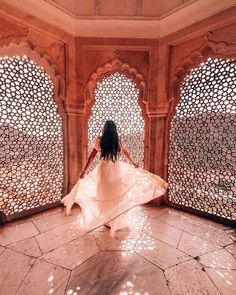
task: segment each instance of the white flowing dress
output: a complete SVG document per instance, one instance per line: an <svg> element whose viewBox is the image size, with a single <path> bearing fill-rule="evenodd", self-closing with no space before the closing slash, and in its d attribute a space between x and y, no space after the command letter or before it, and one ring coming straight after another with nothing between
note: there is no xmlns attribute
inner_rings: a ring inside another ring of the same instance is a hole
<svg viewBox="0 0 236 295"><path fill-rule="evenodd" d="M67 214L69 214L74 203L78 203L81 208L83 216L84 228L88 232L108 223L113 233L117 230L127 226L130 221L129 210L134 207L148 202L164 194L167 188L167 183L162 179L160 177L140 168L135 168L134 166L118 160L115 163L111 160L100 160L98 165L87 175L83 178L79 180L68 195L64 197L61 201L66 207ZM96 137L93 143L93 148L97 150L100 154L100 139ZM121 146L121 154L123 150Z"/></svg>

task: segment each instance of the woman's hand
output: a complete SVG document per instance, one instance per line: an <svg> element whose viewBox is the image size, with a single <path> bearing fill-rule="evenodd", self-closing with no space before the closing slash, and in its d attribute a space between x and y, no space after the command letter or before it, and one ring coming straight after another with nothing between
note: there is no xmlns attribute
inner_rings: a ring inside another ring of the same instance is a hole
<svg viewBox="0 0 236 295"><path fill-rule="evenodd" d="M138 164L134 162L129 153L121 144L121 151L122 153L128 160L135 168L137 168L140 166Z"/></svg>
<svg viewBox="0 0 236 295"><path fill-rule="evenodd" d="M80 175L80 179L84 178L86 173L86 171L83 171Z"/></svg>
<svg viewBox="0 0 236 295"><path fill-rule="evenodd" d="M137 168L140 166L138 164L133 162L134 167Z"/></svg>
<svg viewBox="0 0 236 295"><path fill-rule="evenodd" d="M97 153L97 151L94 147L92 151L90 154L84 169L82 173L80 175L81 180L83 178L84 178L87 173L87 171L89 168L91 164Z"/></svg>

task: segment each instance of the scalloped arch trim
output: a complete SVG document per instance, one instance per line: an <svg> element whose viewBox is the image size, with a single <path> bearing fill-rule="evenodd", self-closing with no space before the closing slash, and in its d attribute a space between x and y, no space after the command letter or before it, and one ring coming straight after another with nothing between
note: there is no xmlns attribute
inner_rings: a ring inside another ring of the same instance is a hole
<svg viewBox="0 0 236 295"><path fill-rule="evenodd" d="M16 55L21 56L25 55L31 60L35 62L39 66L43 68L43 69L49 76L52 80L54 84L56 100L59 95L63 101L64 97L64 84L63 80L60 75L57 75L57 73L56 66L50 63L50 61L44 56L46 55L42 55L33 49L31 45L27 42L26 43L25 41L18 44L14 43L11 43L0 48L0 55L1 57L8 56L12 56Z"/></svg>
<svg viewBox="0 0 236 295"><path fill-rule="evenodd" d="M188 57L187 56L175 70L175 75L171 83L171 93L169 101L177 100L179 95L179 91L180 85L193 68L197 66L208 58L210 57L217 58L225 58L229 59L236 60L236 44L228 44L225 42L218 42L211 40L212 36L212 32L207 32L205 36L206 42L202 47L197 50L193 51Z"/></svg>
<svg viewBox="0 0 236 295"><path fill-rule="evenodd" d="M87 83L86 88L87 105L91 105L94 101L94 90L98 82L104 78L106 76L115 72L120 72L125 74L129 77L136 82L136 84L140 91L140 100L141 104L146 104L146 83L145 83L143 75L134 67L127 63L122 62L119 58L114 58L114 59L98 67L97 68L91 75Z"/></svg>

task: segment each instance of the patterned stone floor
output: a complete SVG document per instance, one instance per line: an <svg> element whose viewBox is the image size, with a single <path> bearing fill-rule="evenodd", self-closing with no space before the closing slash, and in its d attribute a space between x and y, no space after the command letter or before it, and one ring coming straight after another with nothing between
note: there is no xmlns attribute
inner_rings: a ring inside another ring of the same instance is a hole
<svg viewBox="0 0 236 295"><path fill-rule="evenodd" d="M20 294L41 295L47 294L68 295L92 294L105 295L117 294L124 295L128 294L139 295L194 294L231 295L236 294L236 230L168 207L158 207L142 206L132 210L133 221L130 228L126 228L116 233L115 237L111 237L107 228L102 227L86 235L80 227L80 212L78 208L73 209L71 216L67 216L61 207L44 212L4 226L0 228L0 295Z"/></svg>

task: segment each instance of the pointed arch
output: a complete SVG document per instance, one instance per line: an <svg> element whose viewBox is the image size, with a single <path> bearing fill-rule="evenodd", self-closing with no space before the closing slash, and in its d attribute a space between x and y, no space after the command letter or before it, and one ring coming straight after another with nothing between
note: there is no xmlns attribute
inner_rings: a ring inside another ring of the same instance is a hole
<svg viewBox="0 0 236 295"><path fill-rule="evenodd" d="M193 51L190 55L183 59L181 63L176 67L174 76L170 83L170 91L169 100L170 106L167 119L166 127L165 150L165 161L164 174L165 178L169 178L168 177L169 153L171 124L173 118L176 112L176 108L180 100L181 90L181 86L185 79L190 73L193 69L197 67L202 63L208 60L208 58L215 58L224 59L230 62L235 63L236 59L236 44L228 44L225 42L217 42L212 40L212 33L208 32L205 37L206 41L198 50ZM220 221L230 222L221 217L215 216L211 214L193 209L184 207L180 205L178 206L174 204L174 206L180 207L188 210L195 213L208 217L212 219L216 219ZM167 196L165 200L167 203L171 204Z"/></svg>
<svg viewBox="0 0 236 295"><path fill-rule="evenodd" d="M228 44L225 42L217 42L212 40L213 32L207 32L205 36L206 42L198 49L190 53L190 55L184 58L180 64L176 67L174 76L170 83L170 91L169 102L175 106L176 106L179 100L180 92L180 86L184 80L187 75L189 74L192 69L196 67L201 63L205 61L210 57L217 58L229 59L235 62L236 58L236 44Z"/></svg>
<svg viewBox="0 0 236 295"><path fill-rule="evenodd" d="M144 167L147 167L147 158L149 145L148 144L148 129L149 123L148 125L147 106L147 88L145 80L143 74L138 71L135 67L123 61L117 57L96 68L94 72L90 76L87 82L85 92L86 101L85 106L85 115L84 126L85 134L88 134L88 120L91 115L91 111L93 106L95 102L94 91L96 87L98 82L102 80L106 77L117 72L123 74L132 80L136 85L139 90L138 103L141 108L142 114L145 123L145 127L144 134L145 132L144 147ZM88 147L88 139L86 135L83 144L85 150L87 151ZM83 158L86 159L86 153Z"/></svg>
<svg viewBox="0 0 236 295"><path fill-rule="evenodd" d="M143 116L146 116L146 105L147 101L146 96L146 83L142 74L134 66L122 61L117 57L97 68L90 76L86 85L86 109L85 114L90 117L90 113L93 103L94 105L94 91L98 82L108 75L113 73L118 72L122 73L129 77L136 83L137 87L140 91L139 95L139 99L138 101L142 109Z"/></svg>
<svg viewBox="0 0 236 295"><path fill-rule="evenodd" d="M46 56L46 52L41 54L37 51L35 49L31 43L24 41L26 42L14 43L10 43L0 48L0 56L16 56L14 55L22 56L26 55L28 58L38 64L50 77L54 84L54 98L56 102L59 106L64 104L63 103L65 95L65 85L64 80L59 73L59 72L55 64L50 61Z"/></svg>
<svg viewBox="0 0 236 295"><path fill-rule="evenodd" d="M67 123L66 114L64 108L64 88L65 90L64 80L59 73L55 65L51 63L47 57L46 53L40 53L35 50L31 42L23 41L25 42L14 43L12 42L7 44L0 48L0 58L11 58L13 57L22 58L26 60L32 61L36 66L40 68L47 74L50 79L53 86L53 90L52 97L55 103L56 111L59 115L62 123L61 127L63 144L63 168L64 172L63 175L62 196L67 192L68 180L68 172L67 137ZM37 212L44 210L51 207L57 206L59 203L59 201L55 201L51 202L43 202L43 205L39 205L33 208L32 206L18 213L11 214L7 219L8 221Z"/></svg>
<svg viewBox="0 0 236 295"><path fill-rule="evenodd" d="M178 104L180 99L180 87L186 76L190 73L192 69L196 67L201 63L205 61L210 57L217 58L229 59L235 62L236 60L236 44L228 44L225 42L217 42L213 40L213 33L209 31L204 35L205 42L199 49L195 50L189 54L189 56L185 57L180 64L176 67L174 77L171 79L169 89L170 89L168 98L169 104L169 109L167 117L166 127L165 148L164 155L165 153L165 159L164 176L167 180L167 173L169 150L169 141L170 129L171 121L175 113Z"/></svg>

